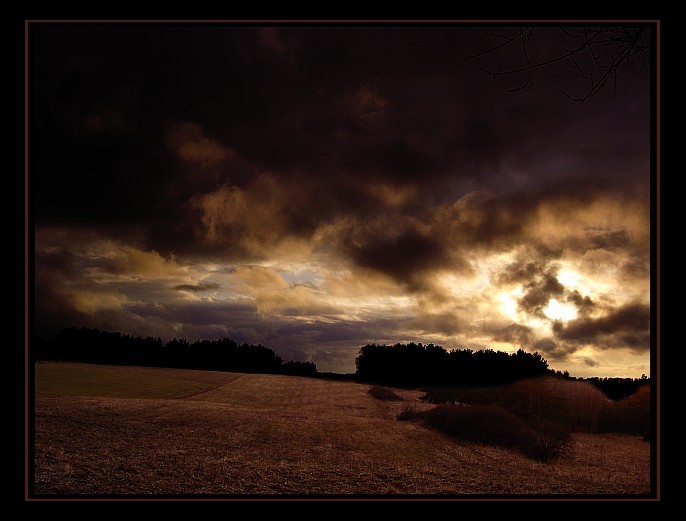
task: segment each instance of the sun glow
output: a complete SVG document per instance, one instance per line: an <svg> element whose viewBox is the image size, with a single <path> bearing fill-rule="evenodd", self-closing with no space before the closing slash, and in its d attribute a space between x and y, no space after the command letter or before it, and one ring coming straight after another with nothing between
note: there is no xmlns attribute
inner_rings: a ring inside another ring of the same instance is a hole
<svg viewBox="0 0 686 521"><path fill-rule="evenodd" d="M610 293L617 294L626 292L623 288L617 286L614 282L614 268L611 264L603 268L603 275L583 273L572 267L571 263L561 263L564 265L557 275L558 281L570 290L577 290L583 295L594 299L601 295Z"/></svg>
<svg viewBox="0 0 686 521"><path fill-rule="evenodd" d="M561 269L557 275L558 281L567 287L578 288L582 286L583 277L578 272L572 271L568 269Z"/></svg>
<svg viewBox="0 0 686 521"><path fill-rule="evenodd" d="M499 310L509 318L513 320L518 320L518 309L517 298L521 295L522 291L520 287L517 290L505 293L501 293L497 298L500 303Z"/></svg>
<svg viewBox="0 0 686 521"><path fill-rule="evenodd" d="M567 321L575 319L577 315L576 309L573 305L563 304L555 299L551 299L548 303L547 307L542 311L549 319Z"/></svg>

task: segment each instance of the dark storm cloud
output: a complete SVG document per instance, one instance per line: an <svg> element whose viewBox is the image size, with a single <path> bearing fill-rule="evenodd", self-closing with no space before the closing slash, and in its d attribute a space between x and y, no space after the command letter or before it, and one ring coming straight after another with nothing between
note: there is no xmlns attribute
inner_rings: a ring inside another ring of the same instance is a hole
<svg viewBox="0 0 686 521"><path fill-rule="evenodd" d="M509 265L504 272L500 274L497 280L499 284L524 283L528 283L546 269L546 263L542 262L528 262L516 262Z"/></svg>
<svg viewBox="0 0 686 521"><path fill-rule="evenodd" d="M552 248L544 244L539 243L535 238L524 237L519 240L525 248L517 257L515 261L509 264L499 273L494 277L493 281L498 285L515 285L520 284L524 286L530 285L536 280L548 274L555 274L556 268L554 262L562 256L563 252L562 248Z"/></svg>
<svg viewBox="0 0 686 521"><path fill-rule="evenodd" d="M35 332L38 336L51 337L62 328L72 326L87 324L89 319L88 315L77 310L73 303L67 294L55 286L55 280L38 273L34 285L35 297L33 311L36 317Z"/></svg>
<svg viewBox="0 0 686 521"><path fill-rule="evenodd" d="M358 266L375 270L388 275L411 288L416 288L421 282L421 275L436 269L448 267L455 264L460 268L460 261L454 263L441 243L414 230L404 230L401 235L394 237L367 237L368 242L362 245L349 245L348 254Z"/></svg>
<svg viewBox="0 0 686 521"><path fill-rule="evenodd" d="M548 129L578 109L569 104L529 92L511 96L502 95L501 86L478 75L478 63L467 57L485 36L480 28L212 28L95 28L84 26L71 29L36 28L34 39L40 50L36 62L37 108L41 113L39 139L49 163L42 164L50 190L40 191L40 222L88 217L91 222L155 222L183 202L188 194L164 190L186 176L187 170L169 157L167 120L173 119L201 127L214 140L216 152L228 146L258 171L271 171L281 176L306 175L306 186L327 174L342 179L332 187L344 199L346 187L370 179L418 184L433 195L454 200L461 194L443 186L436 192L436 179L464 180L473 184L497 174L504 186L513 186L497 165L512 158L520 170L538 159L537 150L546 149L546 158L564 150L564 157L576 157L572 150L580 146L597 147L583 127L561 125L559 134ZM113 113L139 130L121 138L73 133L79 121L90 121L93 129L103 128ZM542 165L530 169L547 178L560 169ZM273 55L290 55L291 67L273 60ZM227 171L224 180L247 181ZM79 186L78 195L67 187ZM612 139L621 142L619 132Z"/></svg>
<svg viewBox="0 0 686 521"><path fill-rule="evenodd" d="M628 279L645 279L649 277L650 273L650 259L649 252L637 252L635 256L621 265L622 274Z"/></svg>
<svg viewBox="0 0 686 521"><path fill-rule="evenodd" d="M482 191L471 192L452 204L440 206L433 212L431 225L442 238L458 246L492 249L502 249L525 243L535 258L527 260L521 260L517 270L524 273L510 273L512 277L527 277L526 270L536 270L549 261L561 256L565 246L582 252L594 247L593 243L576 235L566 237L560 233L558 239L566 241L561 244L546 244L535 229L545 219L562 224L578 213L592 211L593 207L604 202L617 200L628 205L633 202L633 192L617 185L606 179L578 175L575 179L555 180L539 179L539 185L528 190L499 194Z"/></svg>
<svg viewBox="0 0 686 521"><path fill-rule="evenodd" d="M408 328L421 334L428 334L437 333L450 337L464 330L465 326L464 322L459 315L459 313L451 312L435 313L425 312L418 318L407 323Z"/></svg>
<svg viewBox="0 0 686 521"><path fill-rule="evenodd" d="M207 282L209 283L189 284L182 284L174 286L173 289L177 290L195 292L201 292L216 289L220 287L221 285L217 283Z"/></svg>
<svg viewBox="0 0 686 521"><path fill-rule="evenodd" d="M630 238L626 230L622 229L612 229L592 228L585 231L589 245L595 248L600 248L609 249L625 247L630 243Z"/></svg>
<svg viewBox="0 0 686 521"><path fill-rule="evenodd" d="M161 305L139 304L128 306L128 310L143 317L172 318L183 324L195 324L201 326L225 323L230 326L233 320L249 328L259 321L255 306L250 303L226 301L215 302L201 301L179 302Z"/></svg>
<svg viewBox="0 0 686 521"><path fill-rule="evenodd" d="M525 194L505 194L497 196L482 192L473 192L451 204L429 207L420 203L418 186L410 184L397 187L373 181L343 186L341 179L298 176L291 178L262 173L244 187L224 185L216 190L192 196L189 206L195 213L193 230L182 237L172 234L168 245L156 243L163 252L172 245L196 252L230 253L234 257L259 259L271 254L278 243L289 237L310 240L321 226L343 222L328 238L328 243L357 265L384 273L416 289L423 285L422 279L434 270L447 269L469 272L471 268L464 257L477 249L488 251L526 245L535 260L520 260L521 266L512 266L501 278L501 283L520 281L546 269L549 262L562 256L563 246L543 244L535 235L542 211L565 213L583 210L615 193L606 182L584 178L577 179L573 191L568 182L549 184ZM562 244L579 251L594 247L594 243L571 236ZM564 214L554 218L564 220Z"/></svg>
<svg viewBox="0 0 686 521"><path fill-rule="evenodd" d="M524 294L517 302L520 308L530 314L541 316L543 315L543 310L551 298L558 297L564 293L565 289L563 285L558 281L554 273L546 273L539 279L528 284Z"/></svg>
<svg viewBox="0 0 686 521"><path fill-rule="evenodd" d="M619 346L627 346L637 350L648 350L650 346L650 306L643 304L630 304L610 311L604 316L597 318L582 318L571 321L564 325L558 323L555 331L558 338L579 343L592 343L596 345L608 347Z"/></svg>
<svg viewBox="0 0 686 521"><path fill-rule="evenodd" d="M530 210L531 206L535 206L535 201L521 201L521 196L516 195L500 196L495 196L485 193L474 192L468 195L449 207L439 214L439 226L445 226L444 234L453 236L453 241L457 243L461 242L466 245L487 247L510 244L518 241L533 218L535 214Z"/></svg>
<svg viewBox="0 0 686 521"><path fill-rule="evenodd" d="M494 331L492 338L497 341L502 342L507 342L522 346L529 346L532 335L532 328L515 323L511 323Z"/></svg>
<svg viewBox="0 0 686 521"><path fill-rule="evenodd" d="M585 315L591 313L595 309L596 305L590 297L586 296L582 296L578 290L575 290L568 294L566 298L567 302L573 303L576 307L579 315Z"/></svg>
<svg viewBox="0 0 686 521"><path fill-rule="evenodd" d="M42 27L35 32L44 52L37 67L38 103L51 126L39 134L67 141L40 141L52 166L45 168L48 189L39 191L38 221L136 222L150 246L165 251L212 251L197 232L202 211L187 202L226 183L250 194L250 212L268 205L279 234L308 236L321 224L350 213L364 218L388 211L388 205L366 189L370 180L395 188L420 187L408 208L413 212L435 197L452 202L463 194L459 180L471 185L500 172L492 165L507 157L534 150L519 143L552 135L547 130L561 110L548 110L532 97L493 97L488 106L472 95L493 93L500 88L468 72L476 69L464 47L478 48L483 32L476 28L453 30L446 28L416 29L386 28L378 30L317 28L219 29L75 29L67 34ZM530 220L528 196L508 197L484 201L479 222L465 223L461 235L475 244L519 236ZM92 122L105 121L113 111L98 113L98 106L117 106L116 113L144 130L123 139L72 134L68 114L75 113ZM233 219L225 242L235 254L245 254L239 237L255 231ZM257 172L268 170L276 187L265 194L262 186L250 186ZM288 55L293 66L286 70L270 57ZM59 167L61 181L46 172ZM136 51L138 45L148 50L144 57ZM526 132L522 132L521 119L527 116ZM512 184L501 176L501 188ZM572 110L562 103L555 109Z"/></svg>
<svg viewBox="0 0 686 521"><path fill-rule="evenodd" d="M543 354L547 358L551 360L567 360L569 356L577 350L577 346L567 343L561 342L557 342L551 338L544 338L532 344L533 349Z"/></svg>
<svg viewBox="0 0 686 521"><path fill-rule="evenodd" d="M547 339L542 339L536 342L533 347L538 351L550 352L554 352L557 348L557 344L550 338L545 338Z"/></svg>
<svg viewBox="0 0 686 521"><path fill-rule="evenodd" d="M36 265L40 266L43 272L51 272L58 275L67 277L75 275L78 271L77 266L78 259L74 253L68 250L63 249L41 250L40 249L35 252L34 260Z"/></svg>
<svg viewBox="0 0 686 521"><path fill-rule="evenodd" d="M540 314L550 298L562 296L566 289L555 278L555 268L551 263L562 256L564 247L540 243L531 230L540 222L540 212L545 209L560 213L583 209L614 193L606 182L585 178L579 178L573 191L568 182L549 184L526 194L508 194L497 196L480 192L471 193L451 205L440 206L428 211L416 211L414 220L399 216L394 220L384 217L376 224L372 213L366 223L352 224L349 236L342 237L343 251L358 265L374 269L387 274L399 281L421 287L421 280L433 270L446 269L468 272L472 269L464 257L477 249L491 251L526 244L528 256L513 263L496 279L499 284L523 283L528 290L520 301L521 308L531 313ZM573 236L566 240L566 246L583 252L596 246L595 240L587 241ZM381 206L379 210L392 215L394 210ZM579 305L589 306L588 301L578 301ZM625 237L625 232L616 235Z"/></svg>

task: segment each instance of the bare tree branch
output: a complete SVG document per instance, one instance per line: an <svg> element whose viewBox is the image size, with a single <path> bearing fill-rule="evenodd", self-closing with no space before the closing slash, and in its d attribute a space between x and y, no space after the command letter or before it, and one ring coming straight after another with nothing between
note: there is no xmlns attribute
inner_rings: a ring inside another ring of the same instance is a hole
<svg viewBox="0 0 686 521"><path fill-rule="evenodd" d="M520 85L507 92L513 92L521 90L533 85L533 75L536 70L560 62L569 61L582 79L589 81L589 89L581 96L573 96L563 91L564 95L581 104L602 90L612 78L615 91L617 87L618 69L633 60L640 61L641 71L650 60L650 45L644 41L645 26L596 26L579 28L559 28L566 38L575 43L575 45L550 58L532 62L529 46L535 27L522 27L513 35L487 33L492 37L504 40L471 57L477 57L499 52L505 48L520 44L525 65L503 70L491 70L481 67L482 73L500 79L509 76L525 75L524 81ZM598 80L594 80L593 68L603 71ZM587 57L581 62L583 56Z"/></svg>
<svg viewBox="0 0 686 521"><path fill-rule="evenodd" d="M527 28L522 28L519 33L512 37L509 37L505 35L490 33L486 33L486 35L493 37L501 38L506 40L500 44L494 46L486 49L483 51L474 55L468 57L477 57L485 55L491 53L500 49L519 39L524 32ZM529 29L533 30L533 28L529 28Z"/></svg>

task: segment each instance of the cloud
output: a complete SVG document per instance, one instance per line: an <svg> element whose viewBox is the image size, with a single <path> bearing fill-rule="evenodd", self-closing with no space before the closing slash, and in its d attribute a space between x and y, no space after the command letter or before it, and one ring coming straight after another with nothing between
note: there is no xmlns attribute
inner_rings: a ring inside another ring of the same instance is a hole
<svg viewBox="0 0 686 521"><path fill-rule="evenodd" d="M399 185L390 184L381 182L383 183L370 183L366 186L369 193L373 196L377 198L384 207L393 208L400 208L411 202L413 198L417 195L417 188L411 184Z"/></svg>
<svg viewBox="0 0 686 521"><path fill-rule="evenodd" d="M601 347L629 347L636 350L645 351L650 348L650 305L638 303L631 303L609 311L606 315L596 318L585 317L571 321L564 325L558 324L555 330L557 338L581 344L592 344Z"/></svg>
<svg viewBox="0 0 686 521"><path fill-rule="evenodd" d="M616 250L637 244L640 238L624 229L607 230L593 224L597 219L598 208L607 201L613 187L593 180L580 179L571 192L567 182L549 184L526 194L514 193L496 195L482 191L470 192L452 203L427 205L427 197L436 183L425 183L422 174L432 168L402 156L404 152L398 156L398 165L385 165L381 170L394 173L392 178L380 178L367 170L363 179L356 169L342 171L339 164L333 176L328 178L287 170L257 173L256 166L241 166L235 182L224 182L221 186L189 196L189 212L182 215L186 220L194 222L194 237L198 242L192 246L209 251L224 251L257 259L285 240L308 242L319 230L345 220L347 227L343 235L333 238L335 244L345 245L349 236L361 237L370 230L381 235L381 242L394 242L393 234L402 234L397 229L401 223L407 230L406 234L420 234L426 239L427 245L437 252L436 244L458 265L467 266L463 259L467 253L476 250L493 251L527 245L538 251L539 260L529 267L534 270L541 263L560 256L565 248L583 252L603 244ZM361 243L341 250L353 260L369 264L364 255L370 241L362 239ZM378 166L406 146L389 141L390 155L377 157ZM628 205L625 215L637 213ZM382 229L390 223L392 234ZM405 176L403 167L414 171ZM587 229L583 234L578 233L579 227ZM245 175L252 170L252 177Z"/></svg>
<svg viewBox="0 0 686 521"><path fill-rule="evenodd" d="M90 263L91 276L104 280L142 278L149 279L164 279L174 277L182 277L186 274L183 268L177 264L175 260L163 258L156 250L146 251L114 241L98 241L80 250L75 250L83 256L81 260Z"/></svg>
<svg viewBox="0 0 686 521"><path fill-rule="evenodd" d="M51 299L62 301L65 306L64 314L70 310L80 316L93 315L102 310L123 308L131 303L144 299L174 299L173 292L168 291L170 287L200 289L207 274L201 265L180 264L173 258L165 258L155 251L146 251L114 239L101 239L91 232L71 233L65 228L52 228L37 231L35 248L36 298L38 302ZM208 290L211 283L205 282Z"/></svg>
<svg viewBox="0 0 686 521"><path fill-rule="evenodd" d="M586 296L582 296L578 290L575 290L568 294L566 298L567 302L571 302L575 305L577 309L579 314L583 315L587 315L591 313L596 309L596 305L590 297Z"/></svg>
<svg viewBox="0 0 686 521"><path fill-rule="evenodd" d="M275 254L281 245L289 249L309 249L307 244L318 227L325 222L327 216L319 214L326 202L326 196L322 197L308 189L308 184L300 185L297 179L282 178L266 173L255 177L244 187L227 184L209 192L193 195L189 201L189 207L200 215L195 230L196 245L200 248L216 252L228 252L239 257L258 259Z"/></svg>
<svg viewBox="0 0 686 521"><path fill-rule="evenodd" d="M533 315L543 316L543 310L551 298L562 295L565 290L564 286L559 282L554 273L549 272L526 286L526 291L522 297L517 302L521 310Z"/></svg>
<svg viewBox="0 0 686 521"><path fill-rule="evenodd" d="M233 276L241 285L245 285L245 288L251 288L257 291L268 290L279 290L288 289L289 285L278 272L273 269L257 265L243 265L236 267L233 271Z"/></svg>
<svg viewBox="0 0 686 521"><path fill-rule="evenodd" d="M274 27L261 27L257 29L257 35L259 43L263 48L280 56L284 55L286 51L286 47L285 43L279 34L279 29Z"/></svg>
<svg viewBox="0 0 686 521"><path fill-rule="evenodd" d="M218 141L206 135L200 125L192 122L178 122L169 125L166 135L166 143L179 159L193 164L202 168L208 168L225 162L235 157L235 152Z"/></svg>
<svg viewBox="0 0 686 521"><path fill-rule="evenodd" d="M619 227L610 228L604 227L588 227L585 231L586 238L590 246L591 246L595 249L604 249L608 250L625 247L630 243L630 236L626 229Z"/></svg>
<svg viewBox="0 0 686 521"><path fill-rule="evenodd" d="M634 284L639 281L647 282L650 277L650 257L648 252L637 252L621 264L621 274L629 284L633 283Z"/></svg>
<svg viewBox="0 0 686 521"><path fill-rule="evenodd" d="M578 346L565 342L556 341L552 338L546 337L535 342L532 346L534 350L539 352L550 361L569 361L571 356L578 350Z"/></svg>
<svg viewBox="0 0 686 521"><path fill-rule="evenodd" d="M255 299L258 313L265 316L277 315L294 317L310 321L315 320L320 320L337 316L343 315L344 311L326 302L326 296L319 290L302 285L294 285L284 290L259 292Z"/></svg>
<svg viewBox="0 0 686 521"><path fill-rule="evenodd" d="M530 327L515 323L512 323L506 326L502 327L495 330L492 337L494 341L511 343L520 346L528 346L530 345L533 332Z"/></svg>
<svg viewBox="0 0 686 521"><path fill-rule="evenodd" d="M261 194L262 198L249 189L226 185L213 192L194 196L191 200L191 206L202 211L200 238L206 244L233 251L238 254L257 256L285 236L284 221L279 214L286 202L271 198L269 191L273 185L266 182L261 184L268 189Z"/></svg>
<svg viewBox="0 0 686 521"><path fill-rule="evenodd" d="M467 269L468 264L461 258L453 258L441 243L415 229L407 228L396 235L386 236L381 236L368 235L363 238L363 243L352 242L346 246L346 252L357 266L374 270L387 275L411 289L417 289L423 286L423 276L430 272L438 269L452 267L460 270Z"/></svg>
<svg viewBox="0 0 686 521"><path fill-rule="evenodd" d="M539 261L526 262L518 261L508 265L504 271L498 274L496 281L499 285L522 283L529 283L547 269L547 263Z"/></svg>
<svg viewBox="0 0 686 521"><path fill-rule="evenodd" d="M218 283L208 282L207 283L189 284L180 284L173 287L173 289L180 291L201 292L217 289L222 286Z"/></svg>
<svg viewBox="0 0 686 521"><path fill-rule="evenodd" d="M449 312L432 312L427 310L416 318L411 320L406 323L406 327L408 331L416 331L415 336L434 335L438 334L450 337L465 330L465 324L458 314Z"/></svg>
<svg viewBox="0 0 686 521"><path fill-rule="evenodd" d="M41 249L36 249L34 260L35 264L50 272L57 274L61 277L69 277L74 276L77 272L77 256L71 251L56 247Z"/></svg>
<svg viewBox="0 0 686 521"><path fill-rule="evenodd" d="M135 125L127 111L122 107L120 102L113 105L103 105L98 107L83 118L83 131L95 134L115 136L129 135L137 133L138 129Z"/></svg>
<svg viewBox="0 0 686 521"><path fill-rule="evenodd" d="M451 205L436 208L434 215L437 230L452 243L459 247L496 247L511 244L521 236L528 222L533 216L531 211L524 208L520 212L514 207L519 205L515 198L509 197L497 197L487 192L475 191L467 194Z"/></svg>
<svg viewBox="0 0 686 521"><path fill-rule="evenodd" d="M365 84L357 90L348 99L359 123L366 126L371 125L380 125L385 122L386 114L389 107L389 101L381 95L374 87Z"/></svg>
<svg viewBox="0 0 686 521"><path fill-rule="evenodd" d="M299 45L297 38L293 32L275 27L261 27L256 28L257 42L269 57L277 59L291 66L296 64Z"/></svg>

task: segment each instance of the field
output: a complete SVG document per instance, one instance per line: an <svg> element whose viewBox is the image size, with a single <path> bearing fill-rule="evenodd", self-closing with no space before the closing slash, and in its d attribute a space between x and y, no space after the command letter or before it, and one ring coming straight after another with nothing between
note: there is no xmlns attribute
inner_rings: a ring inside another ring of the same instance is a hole
<svg viewBox="0 0 686 521"><path fill-rule="evenodd" d="M418 400L423 392L393 389L407 401L378 400L368 393L370 386L348 382L274 375L224 373L188 370L61 363L36 364L35 437L35 494L103 494L354 495L403 494L647 494L650 490L650 444L637 435L573 433L570 452L548 466L508 450L455 440L414 422L396 421L395 417L408 402L419 408L433 407Z"/></svg>

